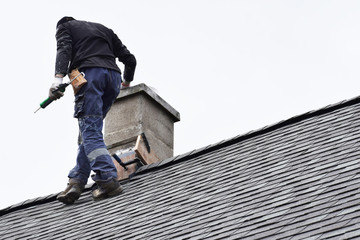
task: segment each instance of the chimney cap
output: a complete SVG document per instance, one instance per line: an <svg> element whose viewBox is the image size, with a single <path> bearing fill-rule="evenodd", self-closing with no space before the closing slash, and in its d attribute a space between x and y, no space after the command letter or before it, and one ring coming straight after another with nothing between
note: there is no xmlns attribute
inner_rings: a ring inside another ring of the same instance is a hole
<svg viewBox="0 0 360 240"><path fill-rule="evenodd" d="M167 111L173 118L174 122L176 122L180 121L180 113L171 106L149 87L143 83L137 85L123 89L121 90L119 96L118 94L117 100L121 100L122 98L126 98L133 95L140 94L145 94L151 98Z"/></svg>

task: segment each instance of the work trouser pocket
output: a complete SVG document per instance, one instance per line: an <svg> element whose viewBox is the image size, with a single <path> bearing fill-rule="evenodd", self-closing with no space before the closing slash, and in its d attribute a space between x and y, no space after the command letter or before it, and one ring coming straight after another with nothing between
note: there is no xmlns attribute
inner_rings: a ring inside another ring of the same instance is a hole
<svg viewBox="0 0 360 240"><path fill-rule="evenodd" d="M74 113L74 117L77 118L81 117L81 113L85 112L84 111L84 93L80 93L82 94L77 94L75 97L75 102Z"/></svg>

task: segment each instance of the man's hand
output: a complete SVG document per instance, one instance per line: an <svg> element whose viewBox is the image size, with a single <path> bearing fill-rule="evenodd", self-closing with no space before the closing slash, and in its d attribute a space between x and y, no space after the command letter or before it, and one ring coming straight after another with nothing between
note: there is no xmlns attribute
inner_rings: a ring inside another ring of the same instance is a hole
<svg viewBox="0 0 360 240"><path fill-rule="evenodd" d="M124 89L129 87L130 85L130 81L123 80L125 81L122 81L121 85L121 89Z"/></svg>
<svg viewBox="0 0 360 240"><path fill-rule="evenodd" d="M63 80L63 78L61 77L55 77L54 81L51 86L49 92L49 98L53 100L56 100L64 96L64 93L60 91L56 91L54 94L53 91L57 89L60 84L62 84Z"/></svg>

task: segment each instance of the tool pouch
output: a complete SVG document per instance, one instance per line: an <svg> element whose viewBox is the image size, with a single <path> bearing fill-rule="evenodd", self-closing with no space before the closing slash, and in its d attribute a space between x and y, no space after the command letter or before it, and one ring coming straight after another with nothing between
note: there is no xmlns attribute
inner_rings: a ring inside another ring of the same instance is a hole
<svg viewBox="0 0 360 240"><path fill-rule="evenodd" d="M77 69L73 69L69 75L68 74L72 86L74 91L74 95L76 95L76 94L80 89L87 81L85 78L85 74L83 72L79 72L79 70Z"/></svg>

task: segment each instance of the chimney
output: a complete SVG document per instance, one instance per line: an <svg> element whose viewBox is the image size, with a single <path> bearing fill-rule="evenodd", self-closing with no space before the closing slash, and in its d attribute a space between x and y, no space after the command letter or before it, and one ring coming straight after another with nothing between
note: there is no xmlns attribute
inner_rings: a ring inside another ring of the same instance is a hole
<svg viewBox="0 0 360 240"><path fill-rule="evenodd" d="M110 154L114 157L113 161L118 171L118 180L122 180L128 178L139 166L153 163L173 156L174 138L174 123L180 120L180 114L150 88L144 84L140 84L122 90L110 110L105 119L104 138Z"/></svg>

